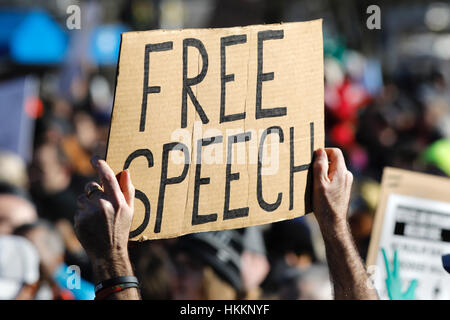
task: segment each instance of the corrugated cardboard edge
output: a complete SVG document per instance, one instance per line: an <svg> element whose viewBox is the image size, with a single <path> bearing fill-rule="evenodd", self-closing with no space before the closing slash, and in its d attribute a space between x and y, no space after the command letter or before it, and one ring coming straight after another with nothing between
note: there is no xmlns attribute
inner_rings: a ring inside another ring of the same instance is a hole
<svg viewBox="0 0 450 320"><path fill-rule="evenodd" d="M115 102L117 86L119 73L120 72L119 67L120 69L120 61L121 51L123 43L123 34L125 33L121 33L121 39L119 48L119 52L116 70L116 74L115 78L114 89L113 99L110 117L110 123L108 131L108 135L107 139L105 152L104 159L107 161L109 143L111 131L111 126L113 119Z"/></svg>
<svg viewBox="0 0 450 320"><path fill-rule="evenodd" d="M139 31L130 31L121 33L122 41L124 36L137 35L140 33L156 33L165 32L169 34L172 33L177 33L181 31L186 32L202 32L206 30L213 31L220 30L233 29L248 28L261 26L265 26L269 27L274 26L280 26L301 23L307 24L316 23L320 22L321 26L323 26L323 19L321 18L305 21L297 21L283 22L268 24L258 24L238 26L219 28L188 28L182 29L184 28L178 29L158 29Z"/></svg>

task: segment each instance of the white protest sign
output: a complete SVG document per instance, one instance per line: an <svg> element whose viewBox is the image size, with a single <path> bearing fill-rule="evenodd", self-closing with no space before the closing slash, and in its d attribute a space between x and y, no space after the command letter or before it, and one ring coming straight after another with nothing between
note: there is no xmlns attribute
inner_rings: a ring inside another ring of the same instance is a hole
<svg viewBox="0 0 450 320"><path fill-rule="evenodd" d="M384 258L381 249L386 251L392 273L392 261L396 249L399 265L399 273L403 284L402 292L406 291L411 281L415 278L418 283L415 293L415 299L422 300L450 299L450 275L443 269L441 256L450 253L450 179L391 168L387 168L383 175L382 192L376 216L368 257L368 268L375 270L372 279L381 299L388 299L386 281L387 275Z"/></svg>

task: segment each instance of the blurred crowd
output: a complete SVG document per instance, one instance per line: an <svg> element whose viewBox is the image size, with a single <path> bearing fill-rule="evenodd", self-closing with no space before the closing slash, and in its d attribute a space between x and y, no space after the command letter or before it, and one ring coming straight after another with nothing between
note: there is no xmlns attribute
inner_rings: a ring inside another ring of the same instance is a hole
<svg viewBox="0 0 450 320"><path fill-rule="evenodd" d="M35 74L40 80L39 94L33 108L34 125L32 157L28 160L7 150L0 150L0 299L94 299L94 286L90 262L74 233L73 218L77 208L77 196L83 192L86 182L97 179L89 160L92 155L105 155L114 87L115 65L103 66L73 56L65 62L50 68L20 67L20 74ZM341 147L355 180L349 212L349 221L361 258L366 259L382 171L386 165L445 176L450 175L450 84L446 74L447 62L429 56L405 57L389 70L383 67L383 55L369 55L366 49L346 46L345 32L338 36L324 34L326 145ZM179 238L130 244L130 254L144 299L332 299L332 293L320 231L313 216L308 215L297 219L249 228L187 235ZM287 15L269 1L185 1L204 10L202 15L195 16L182 1L131 1L120 5L115 18L131 30L192 26L204 27L277 22ZM15 71L2 77L4 82L14 78ZM301 17L308 17L307 10L320 10L305 6ZM103 12L103 19L111 20L111 13ZM96 9L109 7L100 1ZM299 11L297 6L289 14ZM239 15L226 19L238 11ZM3 117L0 123L9 121Z"/></svg>

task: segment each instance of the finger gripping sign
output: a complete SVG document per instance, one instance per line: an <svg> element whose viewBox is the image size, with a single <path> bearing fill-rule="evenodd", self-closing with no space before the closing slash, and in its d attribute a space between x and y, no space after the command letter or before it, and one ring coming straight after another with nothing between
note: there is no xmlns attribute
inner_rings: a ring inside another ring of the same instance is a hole
<svg viewBox="0 0 450 320"><path fill-rule="evenodd" d="M130 235L133 240L168 238L194 232L238 228L293 218L310 212L310 167L313 151L324 146L323 55L322 20L306 22L214 29L161 30L123 33L122 37L113 109L106 160L116 173L129 168L136 190L135 209Z"/></svg>

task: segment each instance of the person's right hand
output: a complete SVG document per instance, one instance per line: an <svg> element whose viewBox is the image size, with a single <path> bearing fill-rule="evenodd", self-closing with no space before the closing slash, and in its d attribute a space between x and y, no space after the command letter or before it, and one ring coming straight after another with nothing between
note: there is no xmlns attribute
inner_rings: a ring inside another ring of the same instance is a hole
<svg viewBox="0 0 450 320"><path fill-rule="evenodd" d="M343 231L347 231L348 226L347 221L347 212L353 178L351 172L347 170L343 155L340 149L334 148L316 149L313 165L313 210L318 222L324 236L328 234L334 235Z"/></svg>
<svg viewBox="0 0 450 320"><path fill-rule="evenodd" d="M113 171L104 160L93 157L92 164L99 174L103 188L95 182L91 182L86 185L86 193L80 196L78 200L78 211L75 217L75 232L80 242L94 265L105 266L105 265L113 267L115 273L118 266L125 265L122 272L129 273L128 242L133 213L135 189L131 181L129 170L123 170L117 178ZM111 270L106 270L108 273L103 276L111 276ZM104 274L105 270L101 270Z"/></svg>
<svg viewBox="0 0 450 320"><path fill-rule="evenodd" d="M342 152L337 148L317 149L313 162L313 209L323 236L330 274L333 284L335 299L378 299L376 291L367 285L369 278L353 241L347 221L347 214L353 178L352 174L347 170Z"/></svg>

